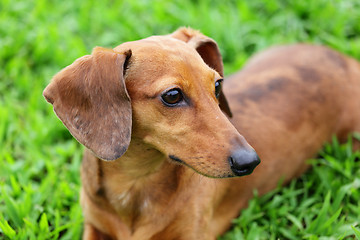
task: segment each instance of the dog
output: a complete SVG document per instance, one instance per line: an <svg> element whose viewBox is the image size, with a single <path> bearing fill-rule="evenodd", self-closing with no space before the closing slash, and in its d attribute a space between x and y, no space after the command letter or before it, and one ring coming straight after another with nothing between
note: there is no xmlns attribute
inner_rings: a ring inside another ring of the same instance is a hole
<svg viewBox="0 0 360 240"><path fill-rule="evenodd" d="M276 47L254 56L241 71L224 80L222 59L217 43L212 39L191 28L180 28L172 34L152 37L132 42L126 42L112 49L96 47L91 54L80 58L54 76L42 94L53 106L56 114L70 132L85 148L81 171L82 188L81 201L84 217L84 230L83 239L155 239L214 239L226 231L231 225L231 221L252 197L254 189L263 194L275 188L281 179L286 183L303 173L308 167L305 160L311 158L334 135L345 141L351 132L360 131L360 66L357 61L325 47L301 44Z"/></svg>

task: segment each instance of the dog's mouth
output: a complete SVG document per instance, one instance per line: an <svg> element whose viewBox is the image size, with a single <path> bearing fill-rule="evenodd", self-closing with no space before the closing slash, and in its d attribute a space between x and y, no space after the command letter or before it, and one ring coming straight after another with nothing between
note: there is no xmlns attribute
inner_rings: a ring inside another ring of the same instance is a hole
<svg viewBox="0 0 360 240"><path fill-rule="evenodd" d="M237 177L229 170L224 172L220 172L220 171L217 173L213 172L211 173L207 171L206 172L204 171L199 170L193 166L184 161L178 157L174 155L168 155L169 159L176 163L187 167L193 170L197 173L206 177L211 178L226 178Z"/></svg>
<svg viewBox="0 0 360 240"><path fill-rule="evenodd" d="M179 158L173 155L169 155L169 158L174 161L181 164L185 164L186 163Z"/></svg>
<svg viewBox="0 0 360 240"><path fill-rule="evenodd" d="M171 155L168 156L171 161L177 163L190 168L196 172L204 176L211 178L223 178L238 177L245 176L251 174L256 167L260 164L260 159L255 151L244 150L240 149L239 151L235 151L228 159L227 163L221 164L219 161L217 164L209 159L207 160L201 157L196 157L197 160L201 159L202 161L189 162L178 157L179 156Z"/></svg>

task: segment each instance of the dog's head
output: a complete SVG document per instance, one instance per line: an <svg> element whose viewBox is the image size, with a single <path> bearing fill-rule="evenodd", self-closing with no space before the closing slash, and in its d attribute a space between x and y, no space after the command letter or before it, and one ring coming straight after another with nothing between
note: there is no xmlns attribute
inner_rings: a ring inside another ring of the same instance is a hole
<svg viewBox="0 0 360 240"><path fill-rule="evenodd" d="M168 157L168 159L190 167L201 174L212 177L226 177L250 174L259 162L257 155L244 139L231 124L225 114L232 116L221 88L223 80L223 67L220 53L215 41L191 29L183 28L170 35L164 36L155 36L138 41L125 43L112 50L98 47L94 49L92 55L82 57L56 75L44 91L45 98L52 104L57 115L75 138L102 160L115 160L120 158L128 148L132 138L140 139Z"/></svg>

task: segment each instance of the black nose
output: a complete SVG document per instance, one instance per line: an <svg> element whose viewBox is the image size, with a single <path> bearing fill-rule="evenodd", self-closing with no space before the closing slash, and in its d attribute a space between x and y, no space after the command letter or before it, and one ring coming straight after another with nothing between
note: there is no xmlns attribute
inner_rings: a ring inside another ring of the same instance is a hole
<svg viewBox="0 0 360 240"><path fill-rule="evenodd" d="M233 152L229 158L228 158L231 169L233 173L237 176L242 176L247 175L252 173L255 168L260 162L260 160L256 152L252 150L242 149Z"/></svg>

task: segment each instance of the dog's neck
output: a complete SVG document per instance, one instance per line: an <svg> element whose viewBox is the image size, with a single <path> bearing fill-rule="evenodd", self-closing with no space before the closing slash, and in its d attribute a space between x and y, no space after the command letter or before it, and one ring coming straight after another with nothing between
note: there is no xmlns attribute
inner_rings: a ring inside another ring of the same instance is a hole
<svg viewBox="0 0 360 240"><path fill-rule="evenodd" d="M120 217L125 224L130 228L135 228L141 221L145 221L143 216L149 216L157 206L164 206L168 205L173 195L178 193L179 188L184 177L184 171L189 170L181 165L170 162L163 154L139 141L134 140L130 145L128 150L121 158L111 162L107 162L97 159L97 164L101 175L101 179L96 180L99 189L102 194L99 198L105 198L109 205ZM95 181L91 176L87 176L87 181ZM83 176L87 174L83 163ZM165 209L163 207L158 209Z"/></svg>

